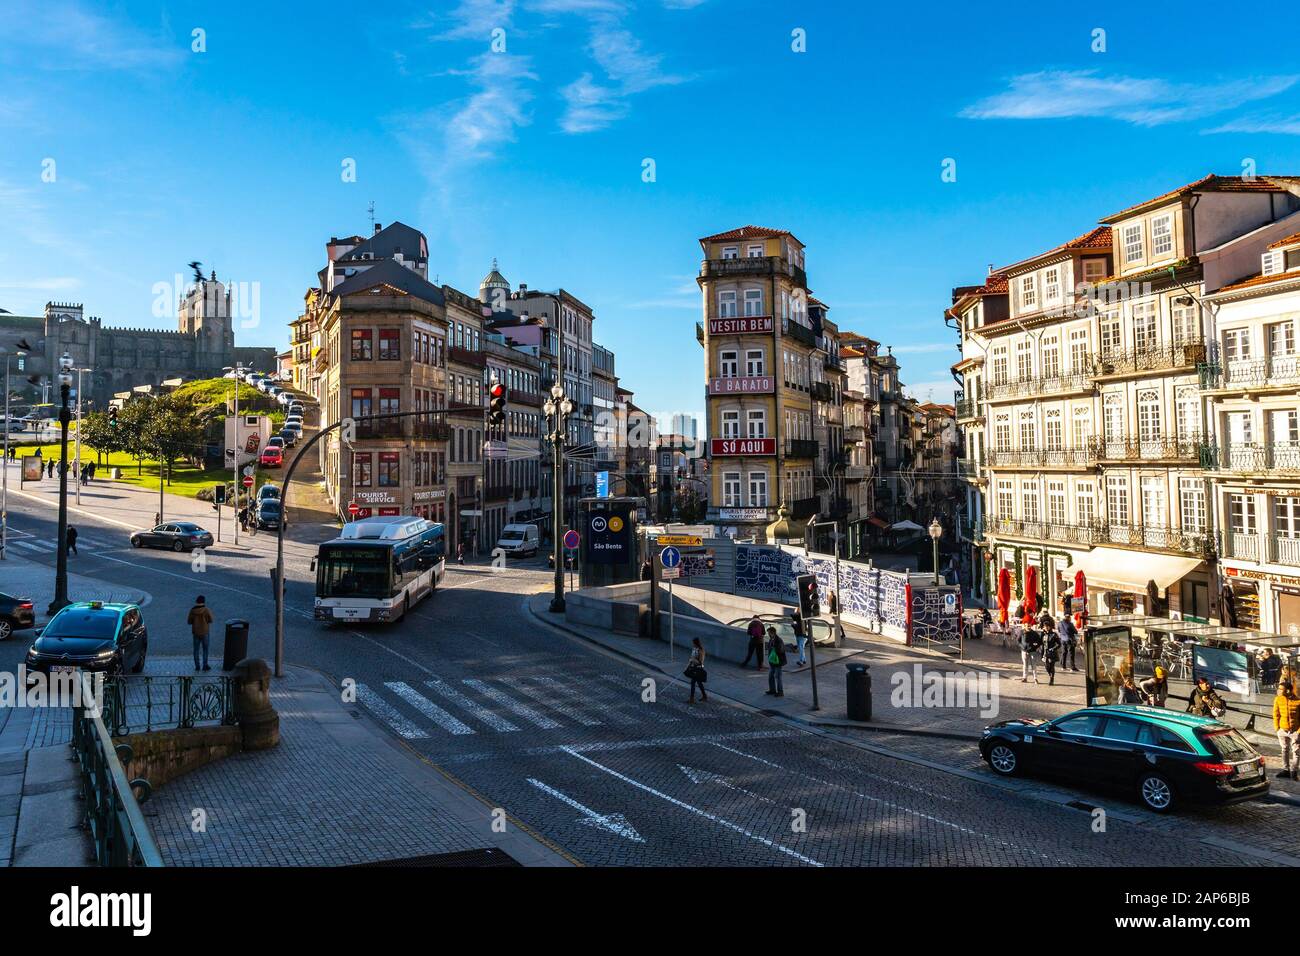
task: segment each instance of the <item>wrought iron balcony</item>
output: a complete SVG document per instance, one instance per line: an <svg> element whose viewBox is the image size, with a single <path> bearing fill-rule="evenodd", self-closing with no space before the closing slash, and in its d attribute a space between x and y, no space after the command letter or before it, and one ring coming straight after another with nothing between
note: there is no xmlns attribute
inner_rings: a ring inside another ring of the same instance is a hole
<svg viewBox="0 0 1300 956"><path fill-rule="evenodd" d="M734 276L783 274L789 276L796 285L806 288L806 274L803 268L788 262L779 256L752 257L725 259L707 259L702 262L701 275L705 277L729 277Z"/></svg>
<svg viewBox="0 0 1300 956"><path fill-rule="evenodd" d="M989 534L1011 536L1064 544L1097 545L1109 541L1105 525L1096 522L1079 524L1039 521L995 517L987 519Z"/></svg>
<svg viewBox="0 0 1300 956"><path fill-rule="evenodd" d="M1285 442L1269 444L1244 442L1233 442L1223 447L1204 443L1199 446L1201 468L1237 473L1293 475L1300 474L1300 443Z"/></svg>
<svg viewBox="0 0 1300 956"><path fill-rule="evenodd" d="M450 426L445 422L439 419L426 420L422 418L415 418L410 420L411 438L436 441L447 441L450 437Z"/></svg>
<svg viewBox="0 0 1300 956"><path fill-rule="evenodd" d="M1098 361L1095 375L1100 378L1144 372L1196 367L1205 362L1207 353L1205 343L1199 339L1137 349L1119 350L1104 352Z"/></svg>
<svg viewBox="0 0 1300 956"><path fill-rule="evenodd" d="M1089 369L1065 375L1009 381L991 384L987 389L987 399L992 400L1001 400L1055 394L1090 392L1094 390L1094 370Z"/></svg>
<svg viewBox="0 0 1300 956"><path fill-rule="evenodd" d="M790 337L810 348L816 348L816 336L812 330L794 321L787 319L782 319L782 332L784 336Z"/></svg>
<svg viewBox="0 0 1300 956"><path fill-rule="evenodd" d="M786 439L784 445L784 454L785 458L804 459L816 459L819 454L819 444L816 440L798 439Z"/></svg>
<svg viewBox="0 0 1300 956"><path fill-rule="evenodd" d="M357 421L355 428L355 435L358 440L363 440L397 438L403 438L403 419L390 419L389 420L363 421Z"/></svg>
<svg viewBox="0 0 1300 956"><path fill-rule="evenodd" d="M963 458L959 458L956 463L957 467L957 475L962 478L978 480L985 478L985 464L982 460Z"/></svg>
<svg viewBox="0 0 1300 956"><path fill-rule="evenodd" d="M988 466L995 468L1042 468L1046 467L1069 468L1091 467L1096 464L1098 457L1096 446L1090 444L1082 448L995 450L988 451Z"/></svg>
<svg viewBox="0 0 1300 956"><path fill-rule="evenodd" d="M821 505L820 497L815 496L795 500L791 506L791 517L798 519L805 519L817 513Z"/></svg>
<svg viewBox="0 0 1300 956"><path fill-rule="evenodd" d="M830 402L833 398L833 390L829 383L822 381L813 381L811 384L811 394L814 400L821 402Z"/></svg>
<svg viewBox="0 0 1300 956"><path fill-rule="evenodd" d="M448 348L447 355L449 363L454 363L481 368L486 367L486 357L482 351L477 351L454 345Z"/></svg>
<svg viewBox="0 0 1300 956"><path fill-rule="evenodd" d="M1212 361L1200 365L1201 387L1208 390L1221 389L1256 389L1293 386L1300 382L1300 357L1292 355L1226 362Z"/></svg>
<svg viewBox="0 0 1300 956"><path fill-rule="evenodd" d="M1107 525L1107 542L1115 544L1133 546L1166 551L1170 551L1209 558L1214 556L1217 549L1214 535L1208 532L1191 532L1176 528L1111 524Z"/></svg>
<svg viewBox="0 0 1300 956"><path fill-rule="evenodd" d="M956 417L959 421L982 418L981 402L970 399L963 399L956 402Z"/></svg>
<svg viewBox="0 0 1300 956"><path fill-rule="evenodd" d="M1096 461L1149 461L1154 462L1173 461L1196 463L1200 462L1202 441L1198 434L1182 437L1147 437L1117 436L1093 437L1093 447Z"/></svg>

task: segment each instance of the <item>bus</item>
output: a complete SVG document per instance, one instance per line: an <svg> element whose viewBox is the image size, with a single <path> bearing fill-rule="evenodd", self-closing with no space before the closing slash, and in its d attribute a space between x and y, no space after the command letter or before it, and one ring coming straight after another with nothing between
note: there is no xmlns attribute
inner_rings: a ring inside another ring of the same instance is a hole
<svg viewBox="0 0 1300 956"><path fill-rule="evenodd" d="M392 622L402 619L418 601L431 594L445 575L446 540L444 526L419 517L383 516L346 523L338 537L320 544L311 566L316 574L315 620L347 622Z"/></svg>

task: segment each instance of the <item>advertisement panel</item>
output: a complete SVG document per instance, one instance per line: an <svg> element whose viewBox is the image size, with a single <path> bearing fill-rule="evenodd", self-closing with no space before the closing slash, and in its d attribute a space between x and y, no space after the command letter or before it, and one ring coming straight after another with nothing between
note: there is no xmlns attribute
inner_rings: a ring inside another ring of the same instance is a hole
<svg viewBox="0 0 1300 956"><path fill-rule="evenodd" d="M774 329L774 320L772 316L748 316L744 317L730 317L709 319L709 335L727 335L757 333L772 333Z"/></svg>
<svg viewBox="0 0 1300 956"><path fill-rule="evenodd" d="M776 454L776 438L752 438L718 439L711 439L711 452L714 457L721 456L743 456L747 455L764 456L772 456Z"/></svg>

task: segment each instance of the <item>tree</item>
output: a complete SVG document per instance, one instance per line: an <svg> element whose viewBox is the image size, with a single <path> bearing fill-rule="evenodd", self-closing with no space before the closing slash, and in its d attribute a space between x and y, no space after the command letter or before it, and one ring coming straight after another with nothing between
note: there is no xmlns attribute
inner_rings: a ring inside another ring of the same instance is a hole
<svg viewBox="0 0 1300 956"><path fill-rule="evenodd" d="M160 465L160 473L166 468L168 484L171 482L171 463L178 457L194 457L203 446L205 421L192 402L182 397L166 395L148 399L139 445L141 452L137 457L150 453L157 455Z"/></svg>
<svg viewBox="0 0 1300 956"><path fill-rule="evenodd" d="M126 445L123 439L120 425L115 428L110 425L108 413L95 411L83 414L79 428L82 443L95 451L98 463L103 465L103 456L126 450Z"/></svg>

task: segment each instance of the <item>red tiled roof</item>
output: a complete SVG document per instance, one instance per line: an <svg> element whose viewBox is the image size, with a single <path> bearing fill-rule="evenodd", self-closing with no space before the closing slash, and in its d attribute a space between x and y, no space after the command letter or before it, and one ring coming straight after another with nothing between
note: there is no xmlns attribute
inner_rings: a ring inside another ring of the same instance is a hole
<svg viewBox="0 0 1300 956"><path fill-rule="evenodd" d="M741 227L709 236L703 237L698 241L702 243L715 241L738 240L760 238L776 238L788 236L797 240L790 231L779 229L773 229L751 225L746 225Z"/></svg>
<svg viewBox="0 0 1300 956"><path fill-rule="evenodd" d="M1113 246L1110 226L1099 226L1064 243L1006 266L1002 271L1004 273L1018 267L1062 252L1080 250L1110 250ZM1004 291L1006 278L1003 274Z"/></svg>
<svg viewBox="0 0 1300 956"><path fill-rule="evenodd" d="M1198 191L1237 192L1288 192L1285 183L1296 183L1296 177L1284 176L1258 176L1251 178L1236 176L1219 176L1215 174L1210 174L1200 179L1150 199L1145 200L1099 220L1103 223L1113 223L1143 209L1162 204L1172 199Z"/></svg>
<svg viewBox="0 0 1300 956"><path fill-rule="evenodd" d="M1300 280L1300 271L1293 271L1284 272L1268 275L1259 274L1217 289L1215 294L1289 280L1293 281Z"/></svg>
<svg viewBox="0 0 1300 956"><path fill-rule="evenodd" d="M864 352L851 346L842 346L840 350L840 355L852 358L865 356Z"/></svg>
<svg viewBox="0 0 1300 956"><path fill-rule="evenodd" d="M1296 232L1270 244L1267 248L1274 249L1300 242L1300 232Z"/></svg>

